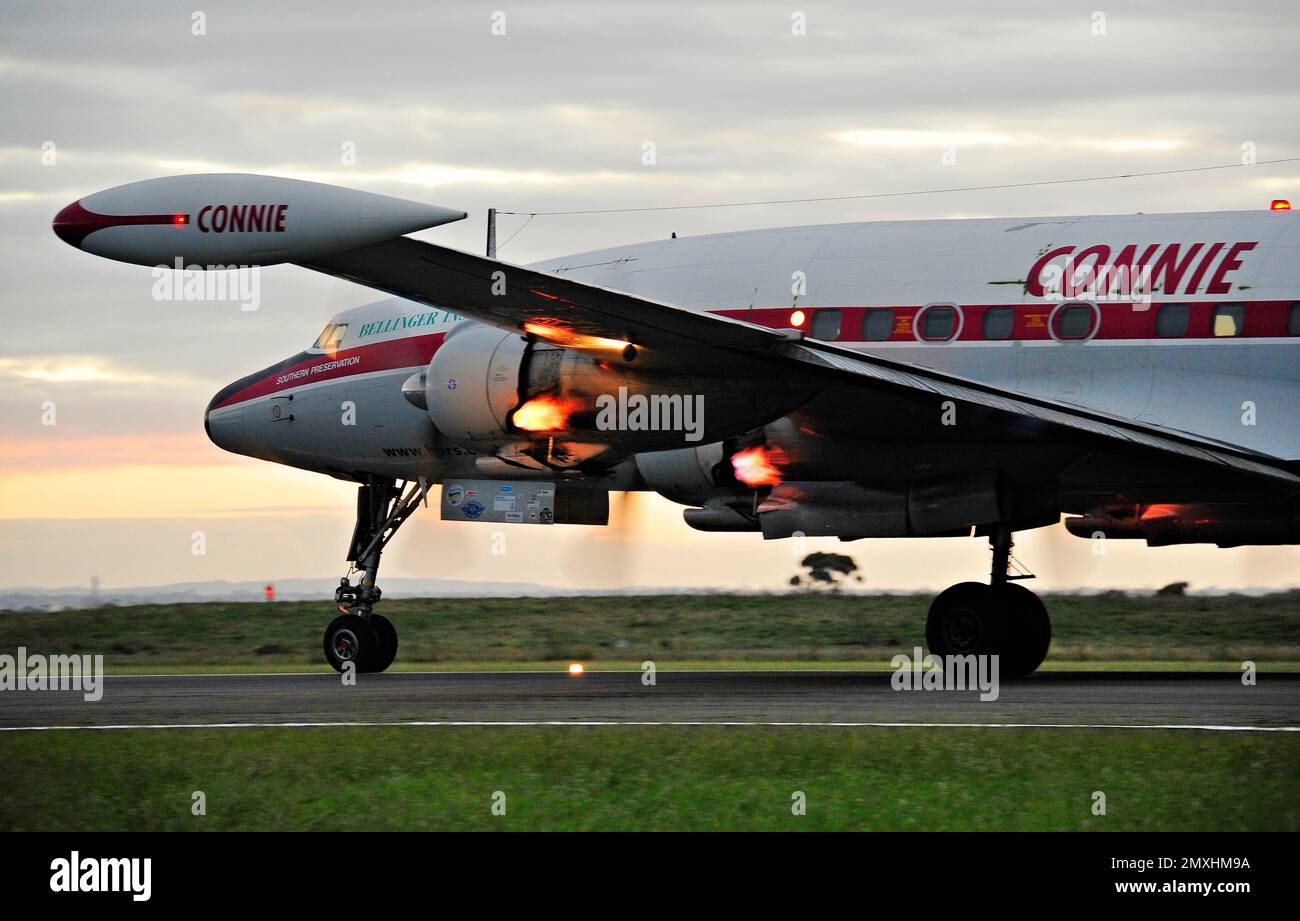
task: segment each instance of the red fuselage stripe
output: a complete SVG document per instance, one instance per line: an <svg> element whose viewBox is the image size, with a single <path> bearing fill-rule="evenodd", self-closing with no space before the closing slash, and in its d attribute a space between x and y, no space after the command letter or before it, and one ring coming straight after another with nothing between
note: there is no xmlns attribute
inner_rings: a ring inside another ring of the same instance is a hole
<svg viewBox="0 0 1300 921"><path fill-rule="evenodd" d="M210 408L221 408L316 382L427 364L445 339L445 332L393 339L330 353L311 354L250 377L247 384L222 397ZM1245 339L1288 336L1288 315L1294 301L1239 301L1186 302L1189 315L1185 334L1161 340L1172 344L1185 340L1206 339L1225 343ZM1048 324L1057 304L1009 305L961 305L964 318L955 343L987 342L982 330L984 312L993 307L1014 306L1015 316L1011 337L996 342L1045 341L1054 338ZM841 316L839 342L866 343L861 330L867 310L889 309L895 312L890 338L871 342L917 343L912 326L922 306L897 306L893 307L800 307L805 316L802 328L809 331L818 310L838 310ZM1091 337L1092 341L1158 339L1155 322L1160 303L1137 310L1130 304L1100 304L1101 322ZM789 328L792 308L721 309L717 314L774 328ZM1214 308L1227 302L1245 305L1243 329L1236 337L1215 337L1212 329Z"/></svg>
<svg viewBox="0 0 1300 921"><path fill-rule="evenodd" d="M1090 338L1096 340L1158 339L1156 319L1160 307L1166 303L1187 304L1187 328L1182 335L1170 337L1166 340L1174 344L1180 340L1283 337L1288 335L1288 317L1293 305L1300 304L1300 300L1275 301L1222 299L1213 301L1197 301L1189 299L1147 304L1100 302L1100 323ZM719 311L721 315L774 328L790 328L792 312L799 310L806 316L801 329L811 332L814 316L821 310L838 310L841 318L839 335L832 342L916 342L914 323L923 306L854 306L834 307L827 305L819 307L745 308ZM1055 310L1063 302L1022 305L997 304L961 305L962 321L955 342L1005 341L1041 341L1054 339L1049 323ZM1241 304L1245 308L1243 328L1234 337L1216 337L1213 328L1214 308L1228 304ZM1016 313L1010 337L990 341L983 333L983 318L990 308L1012 307ZM866 340L863 329L867 311L883 309L893 310L892 332L886 339Z"/></svg>
<svg viewBox="0 0 1300 921"><path fill-rule="evenodd" d="M356 375L426 365L446 337L444 332L430 334L389 340L330 353L311 354L286 366L278 366L270 373L257 377L247 385L224 397L210 408L216 409L317 382L348 377Z"/></svg>

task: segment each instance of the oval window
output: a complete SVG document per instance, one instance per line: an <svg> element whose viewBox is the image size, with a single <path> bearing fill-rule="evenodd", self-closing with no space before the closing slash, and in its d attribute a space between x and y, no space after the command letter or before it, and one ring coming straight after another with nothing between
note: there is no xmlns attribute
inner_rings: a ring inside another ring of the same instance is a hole
<svg viewBox="0 0 1300 921"><path fill-rule="evenodd" d="M953 339L959 330L959 315L956 307L952 305L941 304L925 307L919 315L917 322L917 334L922 340L930 342L943 342Z"/></svg>
<svg viewBox="0 0 1300 921"><path fill-rule="evenodd" d="M1054 337L1060 340L1083 340L1092 336L1094 324L1094 308L1090 303L1067 303L1058 308L1052 319L1052 330Z"/></svg>

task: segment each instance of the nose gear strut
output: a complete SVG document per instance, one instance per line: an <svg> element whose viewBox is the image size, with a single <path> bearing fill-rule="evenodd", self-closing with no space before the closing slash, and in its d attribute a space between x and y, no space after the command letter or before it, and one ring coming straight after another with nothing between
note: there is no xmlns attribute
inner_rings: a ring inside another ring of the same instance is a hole
<svg viewBox="0 0 1300 921"><path fill-rule="evenodd" d="M382 552L401 526L419 506L428 491L422 482L398 485L395 479L375 477L358 489L356 523L348 551L351 566L335 591L335 602L342 613L326 629L324 646L325 658L336 670L343 671L349 661L361 672L379 672L385 670L395 658L397 647L396 631L388 620L373 610L383 595L377 584L377 575ZM360 572L360 576L355 584L350 581L351 574Z"/></svg>

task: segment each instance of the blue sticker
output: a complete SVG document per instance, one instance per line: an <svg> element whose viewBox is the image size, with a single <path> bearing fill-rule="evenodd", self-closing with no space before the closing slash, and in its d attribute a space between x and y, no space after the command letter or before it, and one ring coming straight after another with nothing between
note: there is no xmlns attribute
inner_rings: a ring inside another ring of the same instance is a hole
<svg viewBox="0 0 1300 921"><path fill-rule="evenodd" d="M485 509L483 505L476 501L471 501L464 506L463 510L467 517L476 519L482 514Z"/></svg>

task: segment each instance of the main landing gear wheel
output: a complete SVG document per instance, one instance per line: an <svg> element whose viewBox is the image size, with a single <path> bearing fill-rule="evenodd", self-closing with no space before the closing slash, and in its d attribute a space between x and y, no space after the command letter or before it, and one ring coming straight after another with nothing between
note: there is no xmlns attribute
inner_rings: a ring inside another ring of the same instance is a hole
<svg viewBox="0 0 1300 921"><path fill-rule="evenodd" d="M972 582L959 583L945 590L932 603L927 620L926 639L930 652L938 656L999 655L999 678L1015 679L1029 675L1044 661L1051 639L1050 618L1039 596L1010 579L1033 577L1023 572L1011 574L1011 530L1000 525L989 534L994 554L990 585Z"/></svg>
<svg viewBox="0 0 1300 921"><path fill-rule="evenodd" d="M370 670L376 672L381 672L387 669L395 659L398 647L398 637L394 626L386 617L373 612L369 619L370 625L378 640L377 654Z"/></svg>
<svg viewBox="0 0 1300 921"><path fill-rule="evenodd" d="M1007 629L1007 620L1003 606L996 603L990 586L973 582L963 582L946 589L932 602L927 620L926 638L930 651L937 656L958 655L988 655L1001 654Z"/></svg>
<svg viewBox="0 0 1300 921"><path fill-rule="evenodd" d="M1001 676L1009 678L1019 678L1029 675L1044 661L1051 641L1051 627L1049 615L1042 601L1036 594L1016 583L1006 583L998 587L1002 605L1006 613L1008 628L1000 665Z"/></svg>
<svg viewBox="0 0 1300 921"><path fill-rule="evenodd" d="M334 619L325 630L323 646L326 660L336 671L343 672L350 663L359 673L375 670L370 666L379 660L381 653L380 640L368 622L360 616L352 614L342 614Z"/></svg>

